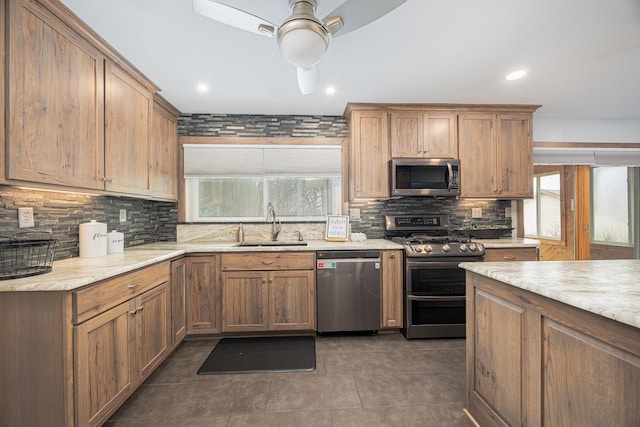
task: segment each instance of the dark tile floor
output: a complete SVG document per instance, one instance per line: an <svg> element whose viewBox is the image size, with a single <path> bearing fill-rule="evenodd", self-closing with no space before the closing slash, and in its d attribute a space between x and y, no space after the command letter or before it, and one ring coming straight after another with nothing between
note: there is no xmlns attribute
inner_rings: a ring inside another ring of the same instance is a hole
<svg viewBox="0 0 640 427"><path fill-rule="evenodd" d="M432 427L474 426L464 415L465 356L464 339L406 341L399 333L391 332L370 336L321 336L316 338L317 367L313 372L230 375L197 375L196 371L216 344L217 339L191 339L184 342L113 416L106 426L187 426L191 427L288 426L349 426L423 426Z"/></svg>

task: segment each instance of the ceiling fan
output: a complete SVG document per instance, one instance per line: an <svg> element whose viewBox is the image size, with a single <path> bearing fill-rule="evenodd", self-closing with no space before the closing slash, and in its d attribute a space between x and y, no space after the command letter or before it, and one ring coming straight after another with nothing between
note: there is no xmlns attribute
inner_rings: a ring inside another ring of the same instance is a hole
<svg viewBox="0 0 640 427"><path fill-rule="evenodd" d="M226 24L270 38L275 36L281 53L288 62L297 67L298 84L302 94L312 93L316 89L319 79L318 63L326 52L332 38L344 35L376 20L403 4L407 0L349 0L345 1L320 21L315 15L317 0L289 0L291 15L279 26L239 9L211 0L193 0L193 10L199 14Z"/></svg>

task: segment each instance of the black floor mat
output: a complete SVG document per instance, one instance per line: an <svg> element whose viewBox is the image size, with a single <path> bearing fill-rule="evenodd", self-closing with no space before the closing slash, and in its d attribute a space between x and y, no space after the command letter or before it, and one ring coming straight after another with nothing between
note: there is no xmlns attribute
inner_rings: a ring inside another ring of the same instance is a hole
<svg viewBox="0 0 640 427"><path fill-rule="evenodd" d="M198 375L250 373L300 371L314 371L316 366L315 347L315 336L294 336L292 337L225 338L219 341L198 371Z"/></svg>

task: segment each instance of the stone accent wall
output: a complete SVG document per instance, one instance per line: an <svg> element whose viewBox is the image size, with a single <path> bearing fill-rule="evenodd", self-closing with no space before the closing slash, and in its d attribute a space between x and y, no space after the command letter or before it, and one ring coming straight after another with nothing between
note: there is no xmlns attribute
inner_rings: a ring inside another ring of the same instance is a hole
<svg viewBox="0 0 640 427"><path fill-rule="evenodd" d="M178 136L242 137L348 137L348 122L343 116L306 116L284 115L242 115L220 114L182 114L178 121Z"/></svg>
<svg viewBox="0 0 640 427"><path fill-rule="evenodd" d="M79 225L93 219L107 224L108 231L117 230L124 233L126 247L162 241L176 241L177 203L152 201L121 197L97 196L28 190L0 186L0 235L9 236L17 232L28 231L44 231L51 232L54 238L59 240L59 247L56 253L56 260L79 256ZM18 207L32 207L34 212L35 227L19 229L17 211ZM123 223L118 222L120 209L127 209L127 221Z"/></svg>

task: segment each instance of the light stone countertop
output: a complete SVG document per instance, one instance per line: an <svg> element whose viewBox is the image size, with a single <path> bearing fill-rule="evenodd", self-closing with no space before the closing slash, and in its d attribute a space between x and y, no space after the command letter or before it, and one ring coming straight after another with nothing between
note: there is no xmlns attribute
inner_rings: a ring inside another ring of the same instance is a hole
<svg viewBox="0 0 640 427"><path fill-rule="evenodd" d="M477 239L473 239L474 242L482 243L485 247L490 249L493 248L497 249L508 248L537 247L541 246L539 240L527 238L510 238L488 239Z"/></svg>
<svg viewBox="0 0 640 427"><path fill-rule="evenodd" d="M238 247L236 242L186 242L182 243L170 242L164 242L144 245L128 248L121 254L112 254L101 257L91 258L72 258L53 262L52 272L29 277L0 281L0 292L25 291L69 291L85 286L156 263L178 257L187 253L224 253L302 251L333 250L397 249L402 249L401 245L382 239L373 239L362 242L342 242L308 241L307 246L243 247Z"/></svg>
<svg viewBox="0 0 640 427"><path fill-rule="evenodd" d="M549 298L640 329L640 260L599 260L597 261L538 261L461 263L459 267L496 280Z"/></svg>

